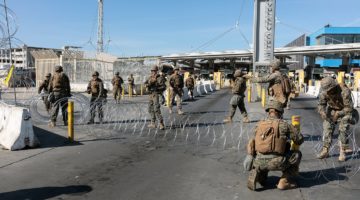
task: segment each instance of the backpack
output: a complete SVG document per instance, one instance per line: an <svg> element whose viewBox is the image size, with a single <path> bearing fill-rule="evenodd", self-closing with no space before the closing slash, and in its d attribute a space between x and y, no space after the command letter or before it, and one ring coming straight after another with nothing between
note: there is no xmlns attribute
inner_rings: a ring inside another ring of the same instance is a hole
<svg viewBox="0 0 360 200"><path fill-rule="evenodd" d="M186 79L186 83L187 87L194 87L194 81L192 77L190 77Z"/></svg>
<svg viewBox="0 0 360 200"><path fill-rule="evenodd" d="M166 90L166 81L165 77L159 75L157 78L157 90L163 92Z"/></svg>
<svg viewBox="0 0 360 200"><path fill-rule="evenodd" d="M287 139L285 138L281 138L279 128L280 120L263 120L258 123L255 134L255 151L264 154L273 153L284 154L285 152Z"/></svg>
<svg viewBox="0 0 360 200"><path fill-rule="evenodd" d="M282 75L282 77L281 82L283 91L285 96L288 97L290 95L291 91L291 85L290 80L286 75Z"/></svg>
<svg viewBox="0 0 360 200"><path fill-rule="evenodd" d="M63 83L63 73L55 73L52 80L53 88L61 88Z"/></svg>

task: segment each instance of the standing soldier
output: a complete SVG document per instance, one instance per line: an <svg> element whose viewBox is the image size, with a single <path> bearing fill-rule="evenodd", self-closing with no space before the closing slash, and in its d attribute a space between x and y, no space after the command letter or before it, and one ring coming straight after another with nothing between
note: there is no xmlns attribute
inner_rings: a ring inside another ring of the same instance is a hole
<svg viewBox="0 0 360 200"><path fill-rule="evenodd" d="M194 100L194 96L193 92L195 84L195 82L194 78L193 78L191 73L190 73L188 78L186 79L185 84L187 88L190 93L190 99Z"/></svg>
<svg viewBox="0 0 360 200"><path fill-rule="evenodd" d="M113 90L113 96L117 104L118 103L119 103L121 98L122 92L122 88L123 80L121 76L119 76L119 72L116 72L116 73L112 80Z"/></svg>
<svg viewBox="0 0 360 200"><path fill-rule="evenodd" d="M183 91L184 83L183 78L180 74L179 76L179 67L175 67L174 69L174 73L170 76L169 80L170 88L170 102L169 109L170 115L172 112L172 103L174 98L177 104L177 113L180 115L184 114L183 113L181 104L182 102Z"/></svg>
<svg viewBox="0 0 360 200"><path fill-rule="evenodd" d="M236 70L234 74L235 79L234 82L232 89L233 96L230 101L230 111L229 116L225 119L222 121L225 123L233 122L232 121L233 116L235 115L236 109L238 107L243 117L243 123L249 123L250 121L248 118L247 112L245 107L244 100L246 88L246 79L244 78L241 70Z"/></svg>
<svg viewBox="0 0 360 200"><path fill-rule="evenodd" d="M329 156L329 150L331 145L332 137L336 124L339 123L339 134L338 138L340 147L340 154L338 160L341 161L345 161L346 157L345 153L350 152L348 135L349 133L350 121L352 117L353 107L353 103L352 99L351 92L344 84L338 84L333 78L329 77L324 77L321 82L321 91L319 98L318 111L324 121L323 122L323 147L321 153L317 156L320 160Z"/></svg>
<svg viewBox="0 0 360 200"><path fill-rule="evenodd" d="M131 92L129 91L133 92L131 93L136 95L136 91L135 86L133 74L129 74L131 75L128 77L129 93Z"/></svg>
<svg viewBox="0 0 360 200"><path fill-rule="evenodd" d="M46 110L49 114L50 108L50 102L48 101L49 89L49 85L51 77L51 73L49 73L45 76L45 80L43 80L40 84L40 85L38 89L38 94L41 94L39 93L44 92L44 96L43 94L42 99L45 105Z"/></svg>
<svg viewBox="0 0 360 200"><path fill-rule="evenodd" d="M164 77L160 76L158 73L158 68L159 67L155 66L151 68L151 74L149 78L146 80L145 84L150 94L149 97L149 112L151 116L151 124L148 125L148 128L156 128L156 117L159 121L159 126L160 130L164 130L165 126L164 128L163 118L161 114L159 99L159 98L162 93L166 88L165 80Z"/></svg>
<svg viewBox="0 0 360 200"><path fill-rule="evenodd" d="M280 102L283 106L284 108L286 105L287 99L283 86L282 81L283 83L283 76L280 71L280 61L273 61L271 65L271 74L268 75L263 77L252 78L251 81L254 83L269 83L268 90L269 97L269 101L276 101Z"/></svg>
<svg viewBox="0 0 360 200"><path fill-rule="evenodd" d="M297 90L296 85L293 79L293 77L290 77L289 79L291 90L291 92L289 96L288 94L287 105L286 109L290 109L290 103L291 99L296 97L296 92Z"/></svg>
<svg viewBox="0 0 360 200"><path fill-rule="evenodd" d="M61 107L64 125L66 126L68 122L68 118L67 109L68 99L71 95L70 82L68 77L64 72L63 74L63 69L60 65L55 67L55 72L51 79L49 88L49 92L51 97L50 102L53 106L51 116L51 121L49 125L51 127L55 127L56 125L56 121L59 110L59 107Z"/></svg>
<svg viewBox="0 0 360 200"><path fill-rule="evenodd" d="M103 112L102 108L104 101L103 94L104 96L104 88L103 81L99 78L99 74L96 70L92 75L92 79L90 80L88 84L87 89L88 94L91 94L90 103L90 113L91 117L89 122L88 123L88 124L92 124L94 123L95 115L95 110L97 107L98 117L101 124L103 121Z"/></svg>
<svg viewBox="0 0 360 200"><path fill-rule="evenodd" d="M282 171L282 175L277 186L277 188L282 190L295 188L297 184L290 179L298 175L299 167L302 155L300 151L296 150L290 150L290 140L297 145L301 145L303 142L303 135L294 127L282 119L283 111L283 105L276 101L271 101L265 111L269 113L267 119L259 122L256 127L254 138L250 139L247 148L247 156L244 162L244 167L250 171L247 185L249 189L256 190L256 184L258 181L263 187L266 183L267 177L269 171Z"/></svg>

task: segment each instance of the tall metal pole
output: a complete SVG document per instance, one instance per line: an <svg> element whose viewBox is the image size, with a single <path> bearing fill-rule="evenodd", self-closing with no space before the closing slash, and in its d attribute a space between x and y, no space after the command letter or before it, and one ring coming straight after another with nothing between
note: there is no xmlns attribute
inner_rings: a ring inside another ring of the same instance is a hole
<svg viewBox="0 0 360 200"><path fill-rule="evenodd" d="M97 38L98 36L97 47L97 52L103 52L104 48L103 50L103 0L98 0L98 33Z"/></svg>
<svg viewBox="0 0 360 200"><path fill-rule="evenodd" d="M275 18L276 0L254 0L254 13L253 36L253 47L254 51L253 56L253 71L255 72L257 66L269 66L271 62L274 58L274 46L275 24Z"/></svg>
<svg viewBox="0 0 360 200"><path fill-rule="evenodd" d="M5 17L6 17L7 28L9 44L10 60L10 70L13 66L12 59L12 51L11 40L9 24L8 17L7 9L6 0L4 0ZM16 93L15 78L14 74L15 72L15 66L13 70L12 69L12 74L11 76L13 80L13 84L14 96L15 106L17 103Z"/></svg>

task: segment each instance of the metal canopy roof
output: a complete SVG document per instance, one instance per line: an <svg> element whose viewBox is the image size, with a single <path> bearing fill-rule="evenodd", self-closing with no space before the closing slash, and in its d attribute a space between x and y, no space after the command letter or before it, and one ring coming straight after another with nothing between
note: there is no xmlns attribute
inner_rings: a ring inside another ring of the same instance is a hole
<svg viewBox="0 0 360 200"><path fill-rule="evenodd" d="M317 56L315 55L336 54L345 54L352 53L356 55L360 55L360 43L348 43L344 44L322 45L311 46L293 47L287 47L275 48L275 56L279 56L302 55L306 55L311 56L309 55ZM185 60L200 59L198 58L205 59L226 59L246 57L252 57L252 50L232 50L234 51L214 52L195 53L197 52L190 53L178 54L173 54L165 56L160 57L161 60Z"/></svg>

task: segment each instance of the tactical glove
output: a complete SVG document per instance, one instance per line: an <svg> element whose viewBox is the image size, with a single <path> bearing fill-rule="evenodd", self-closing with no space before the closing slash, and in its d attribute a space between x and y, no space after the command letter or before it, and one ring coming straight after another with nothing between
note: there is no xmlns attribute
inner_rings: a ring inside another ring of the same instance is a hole
<svg viewBox="0 0 360 200"><path fill-rule="evenodd" d="M245 158L245 159L243 163L244 169L248 171L251 171L253 163L254 157L251 155L247 155Z"/></svg>

